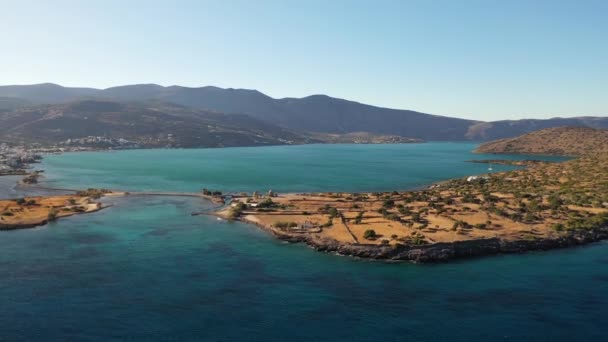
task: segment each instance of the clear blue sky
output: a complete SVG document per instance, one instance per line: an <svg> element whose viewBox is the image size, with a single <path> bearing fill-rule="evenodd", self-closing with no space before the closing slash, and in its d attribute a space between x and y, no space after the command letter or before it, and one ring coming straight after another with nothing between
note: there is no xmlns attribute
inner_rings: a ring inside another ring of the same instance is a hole
<svg viewBox="0 0 608 342"><path fill-rule="evenodd" d="M213 85L224 87L257 89L273 97L299 97L321 93L375 105L484 120L583 115L608 115L608 1L513 0L503 1L341 1L335 0L253 1L120 1L0 0L0 84L24 84L52 82L68 86L106 87L137 83L194 86Z"/></svg>

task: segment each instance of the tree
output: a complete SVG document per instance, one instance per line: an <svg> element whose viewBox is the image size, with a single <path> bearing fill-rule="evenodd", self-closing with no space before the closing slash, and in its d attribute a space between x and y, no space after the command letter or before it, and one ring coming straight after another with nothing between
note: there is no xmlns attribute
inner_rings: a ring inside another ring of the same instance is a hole
<svg viewBox="0 0 608 342"><path fill-rule="evenodd" d="M57 218L57 213L55 209L51 209L48 214L47 219L49 221L55 221Z"/></svg>
<svg viewBox="0 0 608 342"><path fill-rule="evenodd" d="M363 237L368 240L373 240L377 238L377 236L376 232L372 229L369 229L365 231Z"/></svg>
<svg viewBox="0 0 608 342"><path fill-rule="evenodd" d="M339 213L337 209L333 207L332 207L328 209L328 213L330 216L330 218L335 218L339 216Z"/></svg>
<svg viewBox="0 0 608 342"><path fill-rule="evenodd" d="M394 207L395 203L394 200L390 199L385 199L383 203L383 207L389 209L393 207Z"/></svg>
<svg viewBox="0 0 608 342"><path fill-rule="evenodd" d="M548 199L550 209L555 210L561 209L560 208L563 203L563 202L558 194L554 193L550 195Z"/></svg>
<svg viewBox="0 0 608 342"><path fill-rule="evenodd" d="M355 223L357 224L361 224L362 222L363 217L364 213L363 211L362 211L358 213L355 219Z"/></svg>

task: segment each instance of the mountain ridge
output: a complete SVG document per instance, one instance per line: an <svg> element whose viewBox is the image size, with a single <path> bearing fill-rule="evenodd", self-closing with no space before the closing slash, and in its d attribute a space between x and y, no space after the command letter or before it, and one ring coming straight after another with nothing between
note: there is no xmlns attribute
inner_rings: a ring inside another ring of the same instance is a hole
<svg viewBox="0 0 608 342"><path fill-rule="evenodd" d="M92 138L110 143L117 141L127 141L138 147L213 147L299 144L309 142L309 138L243 114L229 114L178 107L166 104L135 105L102 100L82 100L67 103L39 105L11 111L0 112L0 141L22 144L65 144L73 140L84 140Z"/></svg>
<svg viewBox="0 0 608 342"><path fill-rule="evenodd" d="M32 85L0 86L0 96L9 109L18 107L24 103L31 105L42 104L55 104L86 99L108 100L128 103L157 101L202 110L207 110L225 113L240 113L301 133L346 134L360 132L383 135L392 135L425 140L462 141L487 141L517 136L538 129L563 126L582 126L598 128L608 128L608 117L585 117L538 119L506 120L486 122L457 118L408 110L380 107L349 100L336 98L321 94L315 94L300 98L290 97L275 99L257 90L238 88L222 88L214 86L186 87L177 85L163 86L154 83L117 86L104 89L69 87L64 87L51 83Z"/></svg>

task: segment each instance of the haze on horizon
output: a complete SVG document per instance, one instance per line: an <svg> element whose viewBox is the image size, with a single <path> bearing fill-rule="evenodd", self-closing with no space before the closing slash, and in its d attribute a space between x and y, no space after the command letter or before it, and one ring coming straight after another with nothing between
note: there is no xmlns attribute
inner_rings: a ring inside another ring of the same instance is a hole
<svg viewBox="0 0 608 342"><path fill-rule="evenodd" d="M608 2L599 0L573 1L387 1L259 1L128 1L20 1L1 1L0 18L3 46L0 56L0 85L53 82L64 86L104 88L127 84L150 83L196 87L210 85L228 88L256 89L275 98L324 94L378 106L488 121L505 119L565 117L589 115L608 116L608 45L604 43L608 32Z"/></svg>

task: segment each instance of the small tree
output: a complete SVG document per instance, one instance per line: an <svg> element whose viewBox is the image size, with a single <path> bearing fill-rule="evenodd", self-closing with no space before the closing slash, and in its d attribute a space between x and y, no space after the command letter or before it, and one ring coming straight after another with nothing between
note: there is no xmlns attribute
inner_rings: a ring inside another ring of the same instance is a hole
<svg viewBox="0 0 608 342"><path fill-rule="evenodd" d="M363 217L364 213L363 211L362 211L358 213L355 219L355 223L357 224L361 224L362 222Z"/></svg>
<svg viewBox="0 0 608 342"><path fill-rule="evenodd" d="M47 219L49 222L54 221L57 219L57 211L55 209L51 209L48 214Z"/></svg>
<svg viewBox="0 0 608 342"><path fill-rule="evenodd" d="M370 240L374 240L378 237L377 236L376 232L372 229L369 229L365 231L363 236L364 236L365 239Z"/></svg>

